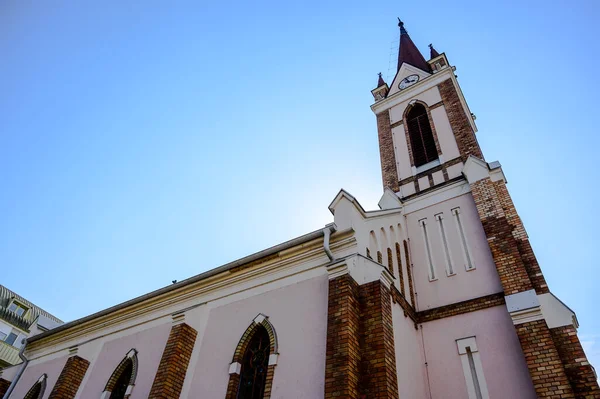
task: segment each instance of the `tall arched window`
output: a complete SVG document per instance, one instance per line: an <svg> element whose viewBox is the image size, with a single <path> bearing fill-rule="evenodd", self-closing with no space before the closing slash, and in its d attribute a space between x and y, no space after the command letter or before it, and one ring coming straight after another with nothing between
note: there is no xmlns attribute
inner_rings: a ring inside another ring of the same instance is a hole
<svg viewBox="0 0 600 399"><path fill-rule="evenodd" d="M268 333L264 326L260 325L256 329L253 336L249 342L242 359L242 365L240 375L240 384L238 392L238 399L262 399L264 396L270 352L270 338Z"/></svg>
<svg viewBox="0 0 600 399"><path fill-rule="evenodd" d="M407 126L411 143L414 165L418 167L435 160L438 159L438 154L427 112L426 108L421 104L417 103L412 106L407 115Z"/></svg>
<svg viewBox="0 0 600 399"><path fill-rule="evenodd" d="M47 375L43 374L30 389L25 396L24 399L41 399L43 396L45 391Z"/></svg>
<svg viewBox="0 0 600 399"><path fill-rule="evenodd" d="M119 364L113 372L106 385L103 393L100 399L126 399L130 397L136 379L138 366L137 353L136 349L131 349Z"/></svg>
<svg viewBox="0 0 600 399"><path fill-rule="evenodd" d="M259 313L252 321L243 334L235 349L229 369L230 376L225 399L269 399L271 394L274 371L279 356L277 340L277 335L273 326L270 322L268 316Z"/></svg>
<svg viewBox="0 0 600 399"><path fill-rule="evenodd" d="M116 381L113 389L110 396L110 399L124 399L127 392L127 390L130 381L133 368L133 364L131 360L127 359L125 366L120 375Z"/></svg>

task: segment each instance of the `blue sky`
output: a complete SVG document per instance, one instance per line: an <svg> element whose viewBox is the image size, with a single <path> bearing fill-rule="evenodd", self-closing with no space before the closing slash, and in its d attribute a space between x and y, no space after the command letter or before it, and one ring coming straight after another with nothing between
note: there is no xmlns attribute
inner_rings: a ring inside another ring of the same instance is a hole
<svg viewBox="0 0 600 399"><path fill-rule="evenodd" d="M501 161L513 196L551 290L578 313L580 333L593 363L600 367L600 321L597 316L600 275L596 253L599 241L594 204L598 195L596 153L600 143L596 129L599 51L596 24L600 7L598 2L504 2L458 1L429 4L425 9L416 4L392 2L245 2L151 1L126 2L52 2L4 1L0 6L0 261L4 271L0 282L65 320L75 319L323 226L333 219L326 207L341 187L353 193L366 208L375 208L382 190L375 118L369 107L378 71L390 78L394 69L398 36L396 16L402 17L413 40L425 54L429 43L448 55L479 127L478 138L487 160Z"/></svg>

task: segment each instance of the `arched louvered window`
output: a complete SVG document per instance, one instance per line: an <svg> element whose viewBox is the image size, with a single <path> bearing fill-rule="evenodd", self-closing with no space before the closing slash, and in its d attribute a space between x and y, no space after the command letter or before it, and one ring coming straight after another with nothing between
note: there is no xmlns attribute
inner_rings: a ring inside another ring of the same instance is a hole
<svg viewBox="0 0 600 399"><path fill-rule="evenodd" d="M270 351L270 340L269 335L264 326L260 325L255 331L249 342L243 357L240 375L240 382L237 399L263 399L264 395L268 368Z"/></svg>
<svg viewBox="0 0 600 399"><path fill-rule="evenodd" d="M407 126L411 143L414 165L418 167L435 160L439 158L426 108L421 104L417 103L412 106L407 115Z"/></svg>

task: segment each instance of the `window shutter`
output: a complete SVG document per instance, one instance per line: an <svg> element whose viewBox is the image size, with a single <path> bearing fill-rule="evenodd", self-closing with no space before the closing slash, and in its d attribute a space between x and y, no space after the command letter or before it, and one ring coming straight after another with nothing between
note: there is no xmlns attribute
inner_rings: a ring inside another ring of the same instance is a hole
<svg viewBox="0 0 600 399"><path fill-rule="evenodd" d="M407 119L407 125L413 156L414 163L417 167L438 159L438 155L436 146L426 109L420 104L415 104L408 114Z"/></svg>

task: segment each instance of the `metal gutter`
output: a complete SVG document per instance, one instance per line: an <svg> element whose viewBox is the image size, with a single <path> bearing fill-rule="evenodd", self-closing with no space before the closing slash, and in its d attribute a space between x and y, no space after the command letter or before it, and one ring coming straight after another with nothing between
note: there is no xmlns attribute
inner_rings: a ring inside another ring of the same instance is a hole
<svg viewBox="0 0 600 399"><path fill-rule="evenodd" d="M176 290L183 287L197 282L251 262L322 237L325 235L324 230L327 229L334 233L335 229L332 225L327 225L325 229L320 229L250 255L189 278L119 304L65 324L27 339L29 343L35 342L54 334L82 324L92 320L150 299Z"/></svg>
<svg viewBox="0 0 600 399"><path fill-rule="evenodd" d="M24 356L24 352L26 347L28 343L28 339L23 339L22 343L23 343L21 347L19 352L19 356L23 362L20 368L3 397L3 399L8 399L12 393L16 385L20 379L23 373L29 362L29 360Z"/></svg>

